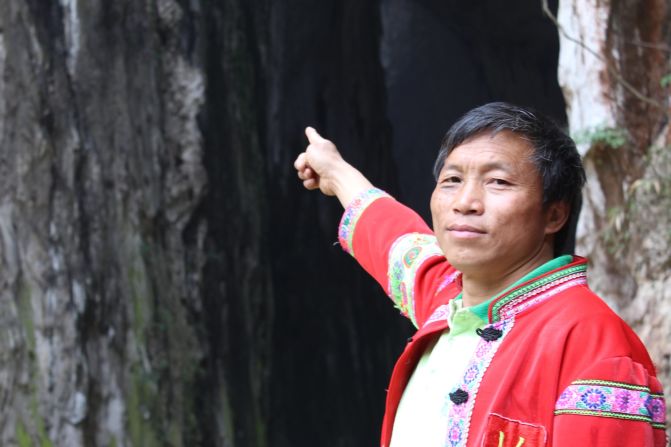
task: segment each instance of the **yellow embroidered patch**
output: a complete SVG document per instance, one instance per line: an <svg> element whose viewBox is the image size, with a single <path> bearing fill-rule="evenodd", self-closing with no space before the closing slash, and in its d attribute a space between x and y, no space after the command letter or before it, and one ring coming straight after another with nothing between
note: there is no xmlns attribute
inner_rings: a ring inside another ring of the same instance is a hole
<svg viewBox="0 0 671 447"><path fill-rule="evenodd" d="M506 418L497 414L490 414L488 420L483 447L542 447L546 445L546 431L543 426L527 423Z"/></svg>

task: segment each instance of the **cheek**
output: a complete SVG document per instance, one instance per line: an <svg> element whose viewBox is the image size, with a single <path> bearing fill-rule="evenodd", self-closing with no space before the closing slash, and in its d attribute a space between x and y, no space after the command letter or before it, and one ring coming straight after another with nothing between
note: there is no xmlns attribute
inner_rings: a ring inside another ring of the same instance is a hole
<svg viewBox="0 0 671 447"><path fill-rule="evenodd" d="M447 205L450 199L450 195L445 191L437 188L433 191L430 202L430 205L433 211L434 208L439 211L443 210Z"/></svg>
<svg viewBox="0 0 671 447"><path fill-rule="evenodd" d="M438 191L434 190L431 197L430 202L430 209L433 221L435 225L440 214L441 202L440 195Z"/></svg>
<svg viewBox="0 0 671 447"><path fill-rule="evenodd" d="M534 227L535 228L542 218L542 212L540 208L533 205L531 198L523 197L516 197L514 198L506 198L509 200L488 200L486 203L486 212L489 216L490 222L494 223L499 228L511 231Z"/></svg>
<svg viewBox="0 0 671 447"><path fill-rule="evenodd" d="M500 233L504 238L517 244L524 245L528 243L536 243L544 238L545 232L544 222L542 214L539 210L530 208L510 207L509 210L517 209L518 211L514 213L507 212L506 215L500 215L496 221L495 228L498 228Z"/></svg>

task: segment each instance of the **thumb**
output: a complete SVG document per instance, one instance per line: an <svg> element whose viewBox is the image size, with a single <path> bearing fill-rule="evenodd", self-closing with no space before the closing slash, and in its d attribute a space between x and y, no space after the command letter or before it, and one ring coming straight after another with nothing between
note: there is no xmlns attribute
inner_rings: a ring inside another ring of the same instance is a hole
<svg viewBox="0 0 671 447"><path fill-rule="evenodd" d="M308 140L311 144L316 143L318 143L326 141L313 127L309 126L305 128L305 135L307 136Z"/></svg>

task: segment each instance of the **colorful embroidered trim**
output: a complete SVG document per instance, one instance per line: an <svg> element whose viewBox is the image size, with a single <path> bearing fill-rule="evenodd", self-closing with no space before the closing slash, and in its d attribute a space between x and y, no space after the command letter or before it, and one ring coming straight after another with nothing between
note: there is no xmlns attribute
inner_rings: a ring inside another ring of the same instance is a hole
<svg viewBox="0 0 671 447"><path fill-rule="evenodd" d="M449 285L454 282L457 277L460 273L459 271L455 270L455 271L445 276L444 278L439 285L435 293L435 295L437 295Z"/></svg>
<svg viewBox="0 0 671 447"><path fill-rule="evenodd" d="M340 244L345 251L354 256L352 244L355 226L365 209L374 201L380 198L385 197L392 197L378 188L372 188L361 193L354 198L345 210L340 222L338 234Z"/></svg>
<svg viewBox="0 0 671 447"><path fill-rule="evenodd" d="M409 318L417 328L417 323L415 318L414 299L415 276L417 271L427 259L437 256L444 257L433 234L411 233L399 237L393 244L389 252L389 266L388 275L389 281L388 294L402 314Z"/></svg>
<svg viewBox="0 0 671 447"><path fill-rule="evenodd" d="M439 321L448 321L450 317L450 308L449 304L444 304L437 307L423 325L424 327L434 322Z"/></svg>
<svg viewBox="0 0 671 447"><path fill-rule="evenodd" d="M587 284L586 276L571 276L561 279L556 282L537 289L525 296L520 297L520 299L510 303L510 305L500 311L500 315L504 318L508 318L544 301L565 290L575 286Z"/></svg>
<svg viewBox="0 0 671 447"><path fill-rule="evenodd" d="M650 393L650 401L648 407L650 413L652 417L652 421L651 424L653 428L662 429L666 429L666 407L664 398L662 394L658 394Z"/></svg>
<svg viewBox="0 0 671 447"><path fill-rule="evenodd" d="M663 396L659 394L652 394L648 387L624 383L599 380L577 380L567 387L557 400L555 407L555 415L572 414L615 418L647 422L652 424L656 428L664 428L665 416L665 408Z"/></svg>
<svg viewBox="0 0 671 447"><path fill-rule="evenodd" d="M475 352L466 369L461 382L455 389L460 389L468 393L468 400L463 404L457 405L447 399L448 411L448 421L446 446L457 447L462 447L467 445L470 423L479 387L483 377L501 343L514 325L514 317L488 326L502 331L502 336L494 341L479 340Z"/></svg>
<svg viewBox="0 0 671 447"><path fill-rule="evenodd" d="M495 322L499 321L503 318L509 318L530 307L543 301L561 291L576 285L586 284L586 264L582 264L573 267L567 268L548 276L544 277L525 286L514 290L510 293L496 300L490 311L491 321Z"/></svg>

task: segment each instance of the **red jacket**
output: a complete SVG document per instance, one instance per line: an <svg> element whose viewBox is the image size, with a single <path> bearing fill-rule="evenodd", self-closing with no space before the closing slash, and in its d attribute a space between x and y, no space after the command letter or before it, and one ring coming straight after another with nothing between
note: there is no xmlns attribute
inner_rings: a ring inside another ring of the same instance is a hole
<svg viewBox="0 0 671 447"><path fill-rule="evenodd" d="M645 348L633 331L586 284L586 259L575 257L572 263L522 284L493 300L489 307L489 322L460 383L454 385L449 412L446 446L532 447L537 446L665 446L665 404L652 362ZM418 329L397 362L389 384L380 445L389 446L396 411L406 384L426 346L447 328L447 303L460 292L460 276L440 252L434 235L419 216L380 191L371 190L355 199L344 213L339 232L340 244L382 285L404 315L411 319Z"/></svg>

